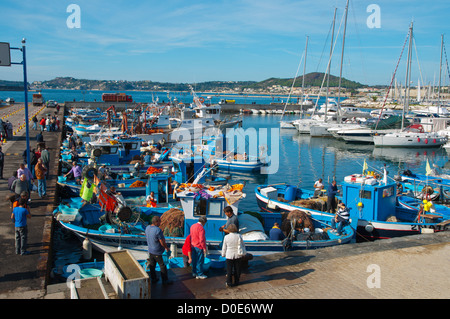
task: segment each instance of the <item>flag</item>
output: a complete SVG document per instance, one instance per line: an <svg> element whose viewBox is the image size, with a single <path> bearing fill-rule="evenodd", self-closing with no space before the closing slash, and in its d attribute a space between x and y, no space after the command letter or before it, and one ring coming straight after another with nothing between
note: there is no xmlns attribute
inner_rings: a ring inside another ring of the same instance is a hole
<svg viewBox="0 0 450 319"><path fill-rule="evenodd" d="M428 159L427 158L426 167L426 176L428 176L432 174L432 170L429 163Z"/></svg>
<svg viewBox="0 0 450 319"><path fill-rule="evenodd" d="M364 158L363 170L362 174L364 175L365 172L368 168L368 166L365 159Z"/></svg>

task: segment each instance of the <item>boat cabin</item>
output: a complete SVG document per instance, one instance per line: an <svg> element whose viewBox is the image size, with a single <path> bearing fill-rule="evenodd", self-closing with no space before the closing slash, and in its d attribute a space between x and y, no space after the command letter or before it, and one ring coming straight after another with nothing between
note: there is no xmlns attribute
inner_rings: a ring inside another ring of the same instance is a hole
<svg viewBox="0 0 450 319"><path fill-rule="evenodd" d="M113 140L106 139L104 140L98 140L94 142L89 142L88 144L91 150L90 153L96 160L97 164L101 164L120 165L127 164L132 160L134 156L141 154L141 146L143 139L129 137L125 139Z"/></svg>
<svg viewBox="0 0 450 319"><path fill-rule="evenodd" d="M342 199L351 213L359 212L359 218L366 220L380 220L385 221L389 216L396 215L396 183L385 183L381 181L374 181L374 183L368 184L362 178L361 180L350 182L345 181L341 183L343 192Z"/></svg>
<svg viewBox="0 0 450 319"><path fill-rule="evenodd" d="M222 240L223 234L217 230L227 223L227 217L222 210L227 206L232 207L234 214L238 216L238 210L239 200L230 205L223 195L220 195L221 191L220 189L211 191L203 188L200 192L191 188L177 194L180 199L185 216L184 224L185 236L189 235L190 228L193 224L197 223L200 216L204 216L207 218L207 222L204 227L205 228L206 238L209 240ZM242 199L246 195L242 193Z"/></svg>

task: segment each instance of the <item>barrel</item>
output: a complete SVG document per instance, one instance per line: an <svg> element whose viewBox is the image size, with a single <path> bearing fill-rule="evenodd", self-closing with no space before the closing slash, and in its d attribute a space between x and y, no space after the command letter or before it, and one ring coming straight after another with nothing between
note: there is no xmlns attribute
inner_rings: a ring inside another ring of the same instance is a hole
<svg viewBox="0 0 450 319"><path fill-rule="evenodd" d="M284 199L287 201L292 201L296 199L296 195L297 189L295 186L293 186L290 185L286 187Z"/></svg>

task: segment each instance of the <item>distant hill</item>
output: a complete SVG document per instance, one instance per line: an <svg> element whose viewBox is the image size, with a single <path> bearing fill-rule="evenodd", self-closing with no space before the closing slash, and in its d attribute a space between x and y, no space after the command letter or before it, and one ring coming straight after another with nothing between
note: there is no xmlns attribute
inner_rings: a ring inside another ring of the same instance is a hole
<svg viewBox="0 0 450 319"><path fill-rule="evenodd" d="M196 91L211 91L228 89L229 90L239 91L246 88L259 89L265 89L275 85L290 87L294 78L287 79L273 78L258 82L254 81L211 81L192 84L186 83L178 83L156 82L148 80L135 81L115 80L98 80L76 79L72 77L58 77L51 80L34 83L37 89L41 89L45 88L52 89L66 89L89 90L120 91L138 90L151 91L163 90L174 91L189 91L189 85L193 85ZM313 86L320 87L323 79L324 73L313 72L305 75L305 86ZM341 85L343 88L354 89L366 86L357 82L351 81L343 78ZM339 82L339 78L330 74L330 87L337 87ZM298 76L296 80L295 87L301 87L302 83L302 76Z"/></svg>
<svg viewBox="0 0 450 319"><path fill-rule="evenodd" d="M21 91L24 89L23 82L19 81L14 81L0 80L0 91Z"/></svg>
<svg viewBox="0 0 450 319"><path fill-rule="evenodd" d="M252 86L255 88L269 87L275 85L286 86L291 87L294 78L283 79L275 78L271 78L257 83ZM322 84L324 76L324 73L316 72L305 74L305 87L314 86L319 88ZM368 86L360 83L342 78L341 83L341 87L349 89L355 89L364 87ZM339 77L330 75L329 84L330 87L338 87L339 83ZM301 87L302 83L303 75L296 78L294 87ZM327 80L325 78L324 87L327 83Z"/></svg>

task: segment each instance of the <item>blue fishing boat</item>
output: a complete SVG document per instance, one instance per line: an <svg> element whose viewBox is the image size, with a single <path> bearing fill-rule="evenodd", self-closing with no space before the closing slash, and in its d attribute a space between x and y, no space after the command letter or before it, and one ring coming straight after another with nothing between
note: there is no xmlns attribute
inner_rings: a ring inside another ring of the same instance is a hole
<svg viewBox="0 0 450 319"><path fill-rule="evenodd" d="M142 221L151 216L159 215L164 222L166 214L179 214L176 236L172 233L168 233L165 241L180 250L192 225L197 222L200 216L205 216L209 219L205 226L208 250L210 254L219 254L224 235L218 229L226 223L227 219L223 211L225 206L230 206L238 217L242 235L248 252L254 255L263 255L290 249L294 250L324 247L343 244L351 242L355 236L355 232L350 226L346 226L342 234L338 235L326 231L330 227L331 215L314 216L314 231L306 237L299 237L292 229L288 236L288 240L270 240L266 234L272 227L275 222L282 223L281 214L260 214L261 222L259 218L250 214L239 212L238 207L240 200L246 196L242 191L243 185L229 185L211 186L207 184L182 184L175 191L176 197L181 205L181 209L164 207L141 207L134 212L116 207L108 212L103 211L96 205L87 204L82 207L71 209L66 206L59 206L54 212L55 217L64 228L72 232L83 240L87 237L95 248L102 252L115 251L119 247L129 250L138 259L143 259L147 253L147 242L144 234L146 223ZM131 221L130 216L139 216ZM167 219L174 219L173 215L168 215L173 217ZM114 220L120 220L114 224Z"/></svg>
<svg viewBox="0 0 450 319"><path fill-rule="evenodd" d="M446 230L450 221L450 214L446 214L431 216L424 216L418 220L418 212L397 204L397 183L390 183L370 177L353 175L345 178L341 185L343 195L338 197L346 206L357 221L357 231L358 235L370 240L396 237L400 236L411 235L427 232L436 232ZM313 216L332 215L327 213L326 196L315 198L312 191L301 189L291 185L262 185L257 187L255 192L259 207L265 211L276 213L298 210L306 211Z"/></svg>

